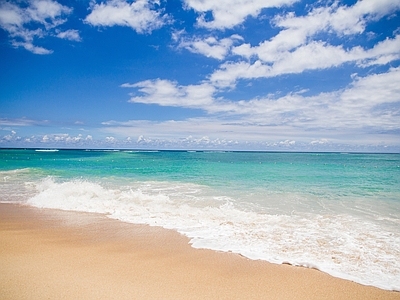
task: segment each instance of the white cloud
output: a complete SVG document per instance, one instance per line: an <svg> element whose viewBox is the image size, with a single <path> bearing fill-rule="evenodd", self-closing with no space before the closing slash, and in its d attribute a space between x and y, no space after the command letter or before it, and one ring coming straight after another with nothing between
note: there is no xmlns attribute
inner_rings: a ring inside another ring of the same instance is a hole
<svg viewBox="0 0 400 300"><path fill-rule="evenodd" d="M234 63L230 62L222 64L219 69L213 72L209 77L210 82L217 87L222 88L229 87L234 89L237 79L250 79L266 77L270 77L271 71L271 67L258 60L252 64L247 62L241 61Z"/></svg>
<svg viewBox="0 0 400 300"><path fill-rule="evenodd" d="M29 16L30 21L35 21L44 25L45 25L46 29L52 28L57 26L67 21L60 16L65 15L72 13L72 9L62 5L55 1L47 0L35 0L30 2L30 6L25 10Z"/></svg>
<svg viewBox="0 0 400 300"><path fill-rule="evenodd" d="M264 62L275 62L280 53L290 51L302 45L306 44L317 34L322 32L331 33L335 33L340 37L344 35L352 35L364 32L366 24L372 20L376 20L395 11L396 9L400 9L400 1L384 0L380 1L370 0L363 0L350 7L346 6L341 6L336 3L332 6L315 8L305 16L296 17L293 12L283 16L278 16L274 18L273 23L276 27L283 28L278 34L269 40L262 42L259 46L251 47L247 44L241 45L235 49L236 53L247 57L255 55Z"/></svg>
<svg viewBox="0 0 400 300"><path fill-rule="evenodd" d="M187 8L192 9L201 14L200 15L197 20L199 26L211 29L220 29L231 28L244 22L248 16L257 17L260 13L262 9L267 8L279 7L293 4L299 0L221 0L217 1L213 0L184 0ZM205 13L211 12L214 20L207 20L205 14Z"/></svg>
<svg viewBox="0 0 400 300"><path fill-rule="evenodd" d="M296 141L292 140L283 140L285 141L281 141L280 140L279 145L290 146L294 146L296 143Z"/></svg>
<svg viewBox="0 0 400 300"><path fill-rule="evenodd" d="M378 64L386 64L389 62L400 58L400 35L392 39L388 39L376 45L371 49L364 49L359 46L346 50L341 46L335 46L327 45L321 42L312 42L298 48L294 51L285 53L282 58L274 62L271 71L271 75L277 75L291 73L300 73L306 70L324 69L338 66L350 62L356 62L360 67L364 66Z"/></svg>
<svg viewBox="0 0 400 300"><path fill-rule="evenodd" d="M73 41L77 41L77 42L81 41L81 38L78 30L67 30L65 31L58 31L56 36L59 38L68 40Z"/></svg>
<svg viewBox="0 0 400 300"><path fill-rule="evenodd" d="M86 17L85 22L94 26L125 26L130 27L139 33L147 33L159 28L168 22L169 19L167 15L162 15L162 11L153 9L152 8L159 2L152 0L140 0L130 3L123 0L111 0L105 3L97 4L93 4L91 13Z"/></svg>
<svg viewBox="0 0 400 300"><path fill-rule="evenodd" d="M0 126L25 126L42 125L46 123L46 121L40 121L23 118L14 119L0 118Z"/></svg>
<svg viewBox="0 0 400 300"><path fill-rule="evenodd" d="M197 135L201 132L207 132L222 133L228 137L241 136L260 138L267 135L280 135L307 136L311 139L314 132L323 132L327 135L354 130L355 134L363 135L368 131L378 132L400 130L400 84L400 68L391 68L388 72L361 77L353 76L353 83L345 89L313 96L305 96L299 93L292 93L279 97L270 96L265 98L259 98L248 100L232 101L216 97L217 91L207 84L195 86L178 86L176 83L164 80L148 81L133 85L124 85L130 87L137 88L146 95L133 97L130 101L143 103L203 109L210 114L219 113L224 113L225 117L224 121L209 119L202 120L194 119L179 122L173 121L163 123L159 126L153 123L148 124L149 132L181 131L188 135ZM126 122L125 127L144 128L136 123L132 126ZM103 125L116 126L115 122ZM205 87L210 89L207 91L202 89ZM133 132L138 135L142 132ZM202 98L200 92L204 93ZM195 122L199 123L194 127Z"/></svg>
<svg viewBox="0 0 400 300"><path fill-rule="evenodd" d="M150 138L140 135L135 143L130 140L130 146L143 147L147 148L160 149L200 149L217 149L233 147L240 145L238 141L229 139L211 138L208 136L202 136L194 137L190 135L183 138L179 138L172 136L165 136L161 138Z"/></svg>
<svg viewBox="0 0 400 300"><path fill-rule="evenodd" d="M385 16L390 14L400 8L400 1L396 0L383 0L379 1L373 0L364 0L362 1L357 1L353 6L339 5L339 2L335 2L331 5L326 7L317 7L310 11L308 15L297 17L293 13L289 13L283 16L279 16L275 17L273 22L276 27L284 28L277 37L277 44L284 45L280 41L289 42L291 47L302 44L306 41L307 38L312 36L319 32L329 32L337 34L339 36L363 33L368 22L375 21ZM290 42L290 37L295 40Z"/></svg>
<svg viewBox="0 0 400 300"><path fill-rule="evenodd" d="M179 86L178 83L167 80L155 79L157 80L148 80L136 83L137 84L123 84L121 87L136 88L144 95L139 96L133 95L129 102L151 104L157 104L163 106L174 106L196 108L202 108L208 105L212 104L213 100L212 96L216 89L212 85L205 83L198 85Z"/></svg>
<svg viewBox="0 0 400 300"><path fill-rule="evenodd" d="M360 77L354 76L355 80L350 90L352 95L357 95L359 99L364 99L363 102L365 103L378 104L388 102L386 103L396 102L400 101L400 85L396 84L400 81L400 67L392 68L387 72L379 74L372 74L368 76L364 77Z"/></svg>
<svg viewBox="0 0 400 300"><path fill-rule="evenodd" d="M359 34L364 32L367 24L389 15L400 8L400 1L385 0L381 1L369 0L359 1L352 6L341 5L337 2L327 7L314 7L306 16L296 16L293 12L273 18L272 24L278 28L282 28L279 33L267 40L261 42L256 47L246 43L236 46L232 46L231 53L243 57L245 61L226 62L209 77L210 81L216 86L223 87L234 87L237 80L242 79L266 78L293 73L300 73L306 70L327 69L351 62L361 67L367 67L373 65L384 65L400 58L400 35L398 34L379 43L369 49L358 46L351 48L346 48L342 45L331 45L321 39L321 34L334 34L340 39L345 36Z"/></svg>
<svg viewBox="0 0 400 300"><path fill-rule="evenodd" d="M4 2L0 4L0 26L3 30L7 31L11 39L11 44L15 47L22 47L35 54L49 54L54 51L35 45L33 41L37 38L42 38L50 34L53 29L66 22L65 17L71 13L72 9L55 1L49 0L32 0L28 2L24 1L19 1L16 3Z"/></svg>
<svg viewBox="0 0 400 300"><path fill-rule="evenodd" d="M43 55L45 54L49 54L53 53L53 51L42 47L33 45L32 42L17 42L13 41L12 44L14 47L19 48L17 47L22 47L31 52L35 54Z"/></svg>
<svg viewBox="0 0 400 300"><path fill-rule="evenodd" d="M44 135L42 138L41 142L45 143L49 142L50 139L48 135Z"/></svg>
<svg viewBox="0 0 400 300"><path fill-rule="evenodd" d="M396 0L365 0L361 1L357 1L352 7L340 6L334 14L332 14L329 20L329 24L333 30L339 33L346 34L351 34L364 32L367 22L379 19L386 15L390 14L400 8L400 1Z"/></svg>
<svg viewBox="0 0 400 300"><path fill-rule="evenodd" d="M75 136L67 133L54 133L52 134L46 134L42 136L32 136L28 138L25 138L24 141L27 142L34 144L42 144L44 143L49 145L60 146L78 146L83 145L86 143L90 143L94 140L93 139L91 135L87 135L85 138L81 133Z"/></svg>
<svg viewBox="0 0 400 300"><path fill-rule="evenodd" d="M253 63L242 61L235 63L223 63L220 68L210 75L210 81L215 85L221 87L233 87L238 79L248 79L273 77L285 74L301 73L306 70L326 69L339 66L345 63L355 63L361 67L365 67L373 65L386 64L392 61L400 59L400 34L391 39L387 39L377 44L372 49L364 49L358 46L348 49L344 49L343 46L333 46L322 42L312 41L307 44L301 46L292 51L284 51L272 54L273 52L264 55L264 52L256 50L260 59Z"/></svg>
<svg viewBox="0 0 400 300"><path fill-rule="evenodd" d="M219 40L215 37L211 36L204 38L180 38L175 35L174 36L178 43L178 48L185 48L191 52L201 54L205 56L221 60L225 58L229 54L230 50L234 43L238 41L244 39L240 36L235 34L227 38L224 38Z"/></svg>
<svg viewBox="0 0 400 300"><path fill-rule="evenodd" d="M119 141L114 137L112 136L108 136L105 138L105 142L108 144L114 144Z"/></svg>
<svg viewBox="0 0 400 300"><path fill-rule="evenodd" d="M312 145L321 145L329 143L329 140L327 139L317 139L319 140L314 140L309 143Z"/></svg>
<svg viewBox="0 0 400 300"><path fill-rule="evenodd" d="M384 144L399 147L398 134L383 134L379 132L366 132L358 128L349 128L345 131L328 128L321 128L311 131L289 124L269 125L258 122L250 122L240 119L222 120L210 117L211 118L193 118L180 121L157 121L135 120L123 122L109 121L107 126L102 129L106 133L121 137L132 136L137 136L136 146L145 145L151 148L163 149L180 148L186 149L195 148L215 148L252 149L306 149L310 150L310 147L327 147L331 149L349 149L349 145L371 145L375 146ZM131 143L135 146L135 142Z"/></svg>
<svg viewBox="0 0 400 300"><path fill-rule="evenodd" d="M13 130L11 130L10 134L4 136L0 138L0 142L8 142L17 141L21 140L21 137L17 136L17 132Z"/></svg>
<svg viewBox="0 0 400 300"><path fill-rule="evenodd" d="M180 121L171 120L165 121L158 121L136 120L121 122L111 121L103 123L106 127L102 130L120 136L139 136L138 141L147 143L153 140L178 140L183 138L187 140L201 142L203 144L212 141L232 141L229 143L237 142L238 139L252 141L257 141L265 139L265 133L261 132L259 125L250 125L246 126L233 122L222 121L216 118L192 118ZM275 137L275 134L271 134L271 136Z"/></svg>
<svg viewBox="0 0 400 300"><path fill-rule="evenodd" d="M2 28L12 33L14 32L24 24L26 17L22 9L20 9L17 5L7 2L3 2L0 7L0 24Z"/></svg>
<svg viewBox="0 0 400 300"><path fill-rule="evenodd" d="M236 108L237 113L244 114L251 117L252 122L262 122L266 125L286 125L303 130L337 130L346 131L352 128L362 131L366 130L381 131L400 130L400 85L400 68L394 68L385 73L356 78L352 84L345 89L329 93L323 93L309 97L296 94L291 94L278 98L255 99L248 101L239 101Z"/></svg>

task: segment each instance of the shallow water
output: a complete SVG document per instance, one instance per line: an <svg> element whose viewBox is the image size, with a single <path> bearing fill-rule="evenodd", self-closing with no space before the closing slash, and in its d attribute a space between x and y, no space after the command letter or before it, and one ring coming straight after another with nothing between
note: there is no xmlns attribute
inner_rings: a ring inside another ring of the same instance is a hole
<svg viewBox="0 0 400 300"><path fill-rule="evenodd" d="M252 259L261 259L276 263L287 263L317 268L335 276L390 290L400 290L400 154L286 153L244 152L128 151L63 150L57 151L13 150L0 150L0 189L1 201L25 203L33 206L69 210L104 213L110 217L134 223L155 225L177 230L190 238L193 247L236 252Z"/></svg>

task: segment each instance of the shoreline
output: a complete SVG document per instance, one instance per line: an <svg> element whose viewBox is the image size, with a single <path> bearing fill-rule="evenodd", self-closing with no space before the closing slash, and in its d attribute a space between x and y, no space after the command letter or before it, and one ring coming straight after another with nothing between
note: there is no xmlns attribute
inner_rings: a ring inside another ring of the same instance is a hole
<svg viewBox="0 0 400 300"><path fill-rule="evenodd" d="M277 265L262 261L253 261L234 253L225 253L193 248L189 245L189 239L172 230L120 222L101 215L36 208L14 204L0 203L0 285L0 293L3 299L199 299L400 299L400 292L382 290L374 287L361 285L347 280L336 278L317 270L287 265Z"/></svg>

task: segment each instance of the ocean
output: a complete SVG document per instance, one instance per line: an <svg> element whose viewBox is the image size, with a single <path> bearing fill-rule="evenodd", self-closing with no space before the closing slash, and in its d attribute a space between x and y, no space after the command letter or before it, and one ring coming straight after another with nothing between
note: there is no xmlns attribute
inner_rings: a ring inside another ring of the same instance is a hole
<svg viewBox="0 0 400 300"><path fill-rule="evenodd" d="M385 289L400 291L400 154L317 153L190 151L71 150L0 149L0 202L24 204L36 207L99 213L121 221L173 229L190 238L191 247L238 253L250 259L258 259L280 264L284 263L318 269L334 276Z"/></svg>

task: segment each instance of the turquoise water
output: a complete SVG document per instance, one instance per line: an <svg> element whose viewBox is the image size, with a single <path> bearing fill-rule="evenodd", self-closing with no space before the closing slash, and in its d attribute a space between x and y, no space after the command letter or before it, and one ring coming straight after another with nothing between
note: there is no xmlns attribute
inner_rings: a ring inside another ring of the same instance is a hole
<svg viewBox="0 0 400 300"><path fill-rule="evenodd" d="M252 259L261 259L276 263L287 263L317 268L335 276L386 289L400 290L400 154L298 153L159 151L110 151L64 150L56 151L10 150L2 149L0 153L0 201L22 203L39 207L103 213L110 217L129 222L161 226L174 229L189 237L193 247L236 252Z"/></svg>

